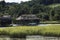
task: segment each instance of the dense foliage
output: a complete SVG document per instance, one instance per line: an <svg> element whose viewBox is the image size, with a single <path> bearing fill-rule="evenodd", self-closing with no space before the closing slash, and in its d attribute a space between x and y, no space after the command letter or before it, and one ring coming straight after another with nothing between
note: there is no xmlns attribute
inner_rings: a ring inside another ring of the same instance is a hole
<svg viewBox="0 0 60 40"><path fill-rule="evenodd" d="M47 20L52 20L57 21L55 20L59 21L60 19L60 5L57 4L60 4L60 0L30 0L32 1L24 2L19 3L21 4L15 3L10 3L0 2L0 16L3 15L7 14L8 16L8 14L12 16L14 18L15 18L23 14L34 14L38 16L42 21ZM3 5L4 5L4 6L3 7ZM56 5L57 5L57 6L56 7Z"/></svg>

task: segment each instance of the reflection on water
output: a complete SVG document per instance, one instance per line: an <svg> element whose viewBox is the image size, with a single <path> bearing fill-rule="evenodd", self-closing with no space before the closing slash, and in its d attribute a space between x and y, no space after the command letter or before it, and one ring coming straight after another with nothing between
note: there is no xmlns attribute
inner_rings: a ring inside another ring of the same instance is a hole
<svg viewBox="0 0 60 40"><path fill-rule="evenodd" d="M24 38L0 38L0 40L27 40Z"/></svg>
<svg viewBox="0 0 60 40"><path fill-rule="evenodd" d="M0 38L0 40L60 40L60 38L52 38L54 37L50 38L51 37L47 38L49 37L45 38L47 37L43 38L38 38L40 39L36 38L27 38L29 39L21 38Z"/></svg>
<svg viewBox="0 0 60 40"><path fill-rule="evenodd" d="M28 36L25 38L11 38L7 36L8 37L4 36L0 36L0 40L60 40L60 37L51 37L39 36Z"/></svg>
<svg viewBox="0 0 60 40"><path fill-rule="evenodd" d="M0 40L26 40L26 38L11 38L8 36L4 35L0 35Z"/></svg>

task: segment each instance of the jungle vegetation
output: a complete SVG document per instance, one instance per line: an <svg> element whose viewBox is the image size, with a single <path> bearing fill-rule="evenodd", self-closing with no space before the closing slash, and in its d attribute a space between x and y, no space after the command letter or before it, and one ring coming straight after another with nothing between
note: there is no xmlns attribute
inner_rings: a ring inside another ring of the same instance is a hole
<svg viewBox="0 0 60 40"><path fill-rule="evenodd" d="M18 3L8 3L4 2L6 1L0 2L0 16L5 15L10 15L14 18L16 18L23 14L34 14L38 16L41 20L42 21L60 21L60 0L30 0L32 1Z"/></svg>

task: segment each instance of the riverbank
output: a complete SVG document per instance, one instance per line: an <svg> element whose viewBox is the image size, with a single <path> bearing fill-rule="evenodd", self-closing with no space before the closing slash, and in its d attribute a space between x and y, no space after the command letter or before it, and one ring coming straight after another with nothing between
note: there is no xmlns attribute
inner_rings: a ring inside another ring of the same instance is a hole
<svg viewBox="0 0 60 40"><path fill-rule="evenodd" d="M24 36L24 38L28 35L36 35L49 36L60 37L60 24L51 24L47 26L42 27L44 26L22 26L10 27L5 27L7 28L3 27L5 28L0 28L0 35L6 35L10 37L17 38L23 38Z"/></svg>

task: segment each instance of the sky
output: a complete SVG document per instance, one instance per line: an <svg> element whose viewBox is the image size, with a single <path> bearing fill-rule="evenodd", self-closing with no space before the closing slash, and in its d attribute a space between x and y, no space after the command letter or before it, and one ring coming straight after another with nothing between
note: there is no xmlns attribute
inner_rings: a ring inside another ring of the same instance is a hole
<svg viewBox="0 0 60 40"><path fill-rule="evenodd" d="M25 2L26 1L30 1L28 0L4 0L7 2L11 2L9 3L13 2L20 3L21 1Z"/></svg>

